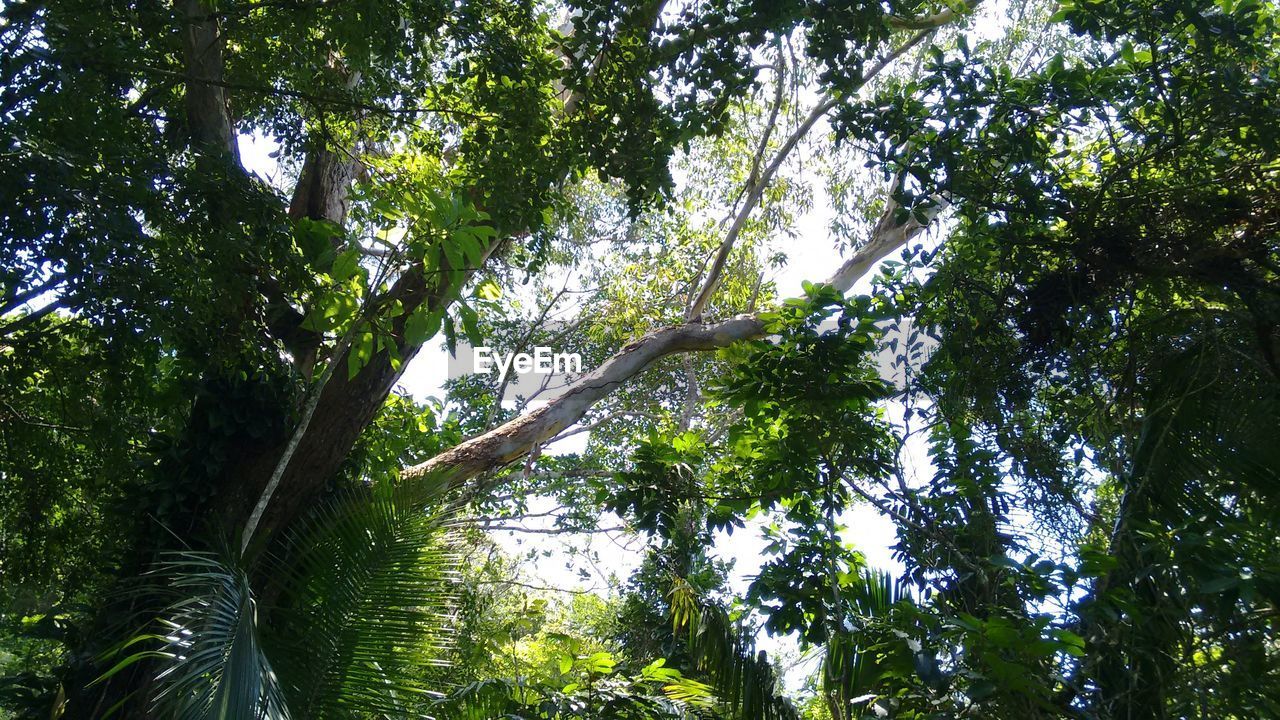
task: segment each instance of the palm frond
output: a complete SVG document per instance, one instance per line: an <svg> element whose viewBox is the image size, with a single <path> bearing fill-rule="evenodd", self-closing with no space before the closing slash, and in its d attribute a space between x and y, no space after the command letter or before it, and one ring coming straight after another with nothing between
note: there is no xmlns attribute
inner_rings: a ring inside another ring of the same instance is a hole
<svg viewBox="0 0 1280 720"><path fill-rule="evenodd" d="M823 690L839 707L844 708L847 717L860 717L874 700L875 690L883 674L884 670L871 648L881 642L883 638L875 637L855 627L846 632L836 633L829 639L823 664ZM888 572L875 570L863 570L853 588L842 591L855 616L855 624L865 626L867 621L886 617L897 604L911 599L906 587L896 582Z"/></svg>
<svg viewBox="0 0 1280 720"><path fill-rule="evenodd" d="M289 717L285 696L270 663L263 650L257 622L257 607L246 572L213 553L187 551L167 554L156 572L167 581L167 589L179 597L160 618L161 634L143 634L126 644L131 647L160 641L160 648L132 653L102 675L102 681L138 662L157 660L151 709L156 716L184 720L283 720Z"/></svg>
<svg viewBox="0 0 1280 720"><path fill-rule="evenodd" d="M709 604L702 611L689 636L688 646L698 668L707 674L709 683L732 716L757 720L799 720L799 714L791 702L781 692L779 680L765 652L756 650L753 639L747 637L722 608Z"/></svg>
<svg viewBox="0 0 1280 720"><path fill-rule="evenodd" d="M1223 481L1272 501L1280 496L1280 443L1275 442L1275 429L1280 421L1280 386L1275 379L1246 362L1244 342L1215 333L1199 339L1183 351L1169 355L1160 366L1153 368L1148 403L1150 410L1135 455L1138 460L1137 472L1161 480L1158 501L1201 513L1214 510L1218 499L1205 498L1204 485L1216 486Z"/></svg>
<svg viewBox="0 0 1280 720"><path fill-rule="evenodd" d="M396 717L412 716L434 693L422 683L428 667L441 665L451 641L449 630L456 597L458 555L439 515L426 509L427 502L415 488L385 486L342 496L321 506L288 545L287 563L281 565L289 606L279 609L279 625L272 635L282 657L281 674L295 709L307 717L347 716L353 713L385 714Z"/></svg>

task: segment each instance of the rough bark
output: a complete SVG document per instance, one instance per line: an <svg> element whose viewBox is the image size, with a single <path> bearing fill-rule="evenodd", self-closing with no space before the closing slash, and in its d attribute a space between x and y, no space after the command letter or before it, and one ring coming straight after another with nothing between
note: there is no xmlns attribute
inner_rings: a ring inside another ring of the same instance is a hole
<svg viewBox="0 0 1280 720"><path fill-rule="evenodd" d="M185 70L184 110L190 144L196 154L197 167L212 188L207 197L210 220L218 225L237 223L237 208L225 200L230 194L217 191L218 183L249 179L240 161L228 87L224 74L226 49L216 10L208 0L174 0L174 10L180 24ZM264 519L264 525L275 524L288 517L334 475L362 430L369 423L399 377L386 352L378 354L356 378L346 378L346 356L335 359L341 368L323 390L312 421L294 451L281 481L280 512ZM287 210L290 218L322 220L341 225L346 219L351 184L363 167L353 153L318 143L308 153ZM197 530L211 510L218 523L232 529L241 526L284 453L286 444L269 442L240 446L239 457L218 475L211 508L194 508L191 524L178 530ZM324 338L299 328L303 315L293 308L268 268L252 268L258 275L256 286L266 295L270 334L288 345L299 371L308 378ZM411 271L400 278L392 290L409 311L434 296L420 273ZM400 343L401 356L406 364L418 350ZM248 309L260 301L248 294L239 300ZM404 317L393 322L393 331L400 337Z"/></svg>
<svg viewBox="0 0 1280 720"><path fill-rule="evenodd" d="M307 154L287 212L292 219L308 218L327 221L340 224L344 221L350 206L349 193L351 184L360 173L360 164L351 152L318 147Z"/></svg>
<svg viewBox="0 0 1280 720"><path fill-rule="evenodd" d="M267 538L273 529L287 525L333 478L363 430L373 419L409 362L415 357L420 347L403 341L403 324L409 312L425 303L432 308L442 307L446 299L436 288L429 288L421 272L411 271L401 276L389 293L400 300L407 312L393 320L390 324L402 362L399 368L393 367L390 354L385 351L378 353L353 377L347 376L347 353L330 361L337 363L337 371L323 387L310 424L292 454L259 526L260 535ZM238 528L249 515L255 502L267 484L287 445L283 442L245 457L229 474L229 479L235 478L237 487L227 507L228 518Z"/></svg>

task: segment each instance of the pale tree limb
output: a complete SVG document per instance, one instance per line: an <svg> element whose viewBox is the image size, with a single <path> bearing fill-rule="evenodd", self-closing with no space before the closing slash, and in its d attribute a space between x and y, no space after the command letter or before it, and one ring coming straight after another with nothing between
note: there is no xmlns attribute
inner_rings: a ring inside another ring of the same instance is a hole
<svg viewBox="0 0 1280 720"><path fill-rule="evenodd" d="M952 23L961 18L970 15L979 4L978 0L965 3L960 9L949 7L931 15L915 17L905 17L891 16L888 21L889 26L898 29L914 29L918 30L935 29Z"/></svg>
<svg viewBox="0 0 1280 720"><path fill-rule="evenodd" d="M926 219L922 223L913 212L904 223L898 223L895 216L900 206L891 200L875 227L870 240L865 244L838 269L828 282L844 291L851 287L873 267L890 253L902 247L935 219L947 205L945 200L934 198L934 203L930 208L918 212Z"/></svg>
<svg viewBox="0 0 1280 720"><path fill-rule="evenodd" d="M580 421L594 405L662 358L679 353L722 349L738 341L762 337L766 331L766 324L759 314L743 315L712 324L692 322L657 330L630 344L590 373L577 380L564 394L535 410L441 453L425 462L402 470L404 480L431 478L447 488L459 488L469 479L518 461L537 446ZM851 256L828 282L841 292L847 292L867 269L894 249L901 247L925 229L914 214L904 223L896 222L897 209L891 202L869 242Z"/></svg>
<svg viewBox="0 0 1280 720"><path fill-rule="evenodd" d="M464 482L481 474L511 464L581 420L593 406L660 359L678 353L721 349L739 341L763 336L766 326L759 314L749 314L712 324L693 322L657 330L627 346L597 368L574 383L563 395L535 410L447 450L425 462L405 469L401 477L408 480L431 478L446 488L458 489ZM898 207L891 199L867 243L850 257L827 282L841 292L847 292L866 271L890 252L906 244L926 227L913 212L904 222L898 222ZM830 96L819 103L766 168L758 187L768 182L792 148L837 101ZM920 32L868 71L867 80L882 71L887 65L926 38L933 30ZM943 205L937 202L923 217L930 222ZM752 208L750 197L744 207Z"/></svg>
<svg viewBox="0 0 1280 720"><path fill-rule="evenodd" d="M699 294L686 313L686 318L690 320L699 318L718 286L725 264L740 234L771 181L788 156L821 118L837 103L829 96L823 99L787 139L769 164L755 181L751 183L743 203L720 246L715 259Z"/></svg>
<svg viewBox="0 0 1280 720"><path fill-rule="evenodd" d="M627 346L592 372L582 377L562 395L546 405L446 451L423 463L403 471L402 477L409 479L433 476L446 486L453 487L474 476L520 459L536 445L578 422L592 406L661 358L680 352L712 350L728 346L737 340L760 336L764 331L764 322L755 316L741 316L711 325L690 323L658 330Z"/></svg>

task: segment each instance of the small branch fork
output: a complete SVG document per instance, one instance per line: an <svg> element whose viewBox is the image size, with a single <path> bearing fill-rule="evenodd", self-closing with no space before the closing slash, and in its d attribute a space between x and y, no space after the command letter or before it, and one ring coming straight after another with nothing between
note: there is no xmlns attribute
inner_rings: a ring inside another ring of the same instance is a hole
<svg viewBox="0 0 1280 720"><path fill-rule="evenodd" d="M840 99L832 94L824 95L802 122L787 138L766 167L758 176L756 171L765 152L781 102L783 78L779 72L777 95L770 119L752 163L753 167L747 182L745 197L720 247L699 293L687 310L686 321L695 321L699 319L717 288L728 258L748 220L781 167L799 144L826 115L840 103ZM934 29L930 28L919 32L864 73L855 89L864 87L897 59L915 47L933 33Z"/></svg>

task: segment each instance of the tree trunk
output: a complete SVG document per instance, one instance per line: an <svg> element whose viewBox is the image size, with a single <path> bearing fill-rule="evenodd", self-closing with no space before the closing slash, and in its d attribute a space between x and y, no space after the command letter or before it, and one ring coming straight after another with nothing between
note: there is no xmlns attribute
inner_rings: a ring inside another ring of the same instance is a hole
<svg viewBox="0 0 1280 720"><path fill-rule="evenodd" d="M225 154L235 163L239 163L239 153L231 118L228 97L223 83L224 53L220 27L213 9L202 0L176 0L174 9L183 24L182 35L187 77L185 99L186 119L192 144L203 154Z"/></svg>
<svg viewBox="0 0 1280 720"><path fill-rule="evenodd" d="M349 192L351 184L361 172L361 164L350 150L333 150L320 146L311 150L307 155L290 203L288 214L292 219L307 218L341 224L345 220L349 207Z"/></svg>
<svg viewBox="0 0 1280 720"><path fill-rule="evenodd" d="M337 473L363 430L374 418L405 369L421 348L404 341L404 322L412 311L425 303L432 309L442 307L447 299L435 288L428 288L421 271L414 269L400 277L388 293L402 302L406 312L389 323L401 361L399 368L393 368L390 354L385 350L376 354L353 378L347 374L347 357L351 351L329 361L337 363L336 370L322 390L314 415L284 471L259 525L258 535L265 539L275 530L286 526L322 492ZM282 456L286 444L282 442L246 456L227 473L227 482L231 491L223 510L237 532L243 527Z"/></svg>

